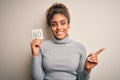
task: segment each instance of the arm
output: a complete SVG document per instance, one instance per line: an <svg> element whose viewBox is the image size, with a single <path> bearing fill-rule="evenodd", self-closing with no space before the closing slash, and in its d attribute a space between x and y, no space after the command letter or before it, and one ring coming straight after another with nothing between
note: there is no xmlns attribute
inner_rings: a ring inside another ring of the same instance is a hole
<svg viewBox="0 0 120 80"><path fill-rule="evenodd" d="M35 56L32 56L32 69L31 67L32 75L32 79L35 80L43 80L44 78L44 71L42 65L42 57L40 52L39 55Z"/></svg>
<svg viewBox="0 0 120 80"><path fill-rule="evenodd" d="M79 65L77 71L77 80L89 80L90 76L90 73L86 72L84 68L86 57L86 50L84 46L81 48L80 56Z"/></svg>
<svg viewBox="0 0 120 80"><path fill-rule="evenodd" d="M98 54L100 54L105 48L102 48L97 51L95 54L90 54L87 59L84 59L85 57L82 57L80 61L83 61L83 62L80 62L81 65L80 66L82 67L82 69L79 67L78 72L79 72L78 79L77 80L88 80L89 78L91 70L98 64L98 58L97 58ZM88 58L90 58L88 59ZM84 62L84 64L83 63ZM84 55L83 55L84 56ZM83 66L82 66L83 65Z"/></svg>
<svg viewBox="0 0 120 80"><path fill-rule="evenodd" d="M40 39L36 39L38 38L34 39L31 43L32 57L32 66L31 70L32 74L31 72L32 76L32 79L35 80L43 80L44 78L44 73L42 65L42 54L41 43Z"/></svg>

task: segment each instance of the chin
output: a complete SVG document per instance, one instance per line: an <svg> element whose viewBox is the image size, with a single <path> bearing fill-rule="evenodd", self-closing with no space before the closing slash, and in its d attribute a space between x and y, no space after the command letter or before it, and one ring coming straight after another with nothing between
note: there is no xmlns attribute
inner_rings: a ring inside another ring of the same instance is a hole
<svg viewBox="0 0 120 80"><path fill-rule="evenodd" d="M65 36L56 36L56 38L60 40L65 38Z"/></svg>

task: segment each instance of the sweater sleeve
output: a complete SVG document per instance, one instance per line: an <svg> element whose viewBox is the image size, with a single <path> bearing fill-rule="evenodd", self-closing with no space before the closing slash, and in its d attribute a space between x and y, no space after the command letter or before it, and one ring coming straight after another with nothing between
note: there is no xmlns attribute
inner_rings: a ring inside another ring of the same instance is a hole
<svg viewBox="0 0 120 80"><path fill-rule="evenodd" d="M44 80L44 72L42 64L42 58L41 51L38 56L32 56L32 66L31 70L32 80Z"/></svg>
<svg viewBox="0 0 120 80"><path fill-rule="evenodd" d="M84 46L81 46L80 49L81 50L80 53L80 58L79 65L77 71L77 80L89 80L90 76L90 73L88 73L84 70L84 66L86 58L86 50Z"/></svg>

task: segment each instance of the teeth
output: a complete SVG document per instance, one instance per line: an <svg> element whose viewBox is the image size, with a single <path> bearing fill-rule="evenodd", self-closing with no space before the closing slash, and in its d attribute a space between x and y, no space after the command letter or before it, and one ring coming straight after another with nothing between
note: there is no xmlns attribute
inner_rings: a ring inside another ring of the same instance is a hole
<svg viewBox="0 0 120 80"><path fill-rule="evenodd" d="M59 35L63 33L64 32L57 32L58 35L59 33Z"/></svg>

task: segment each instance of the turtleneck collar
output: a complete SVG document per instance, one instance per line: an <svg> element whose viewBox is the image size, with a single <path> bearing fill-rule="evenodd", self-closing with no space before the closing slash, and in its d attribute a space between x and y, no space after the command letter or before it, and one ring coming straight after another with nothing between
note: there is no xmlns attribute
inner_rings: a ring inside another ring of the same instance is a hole
<svg viewBox="0 0 120 80"><path fill-rule="evenodd" d="M70 42L71 40L69 36L70 35L67 36L63 39L59 40L54 37L52 38L54 39L52 39L54 43L59 44L65 44Z"/></svg>

